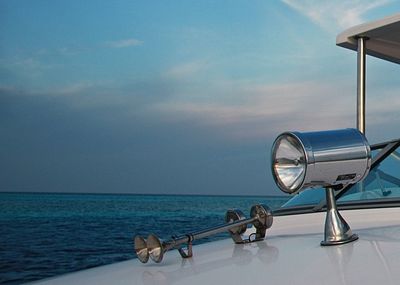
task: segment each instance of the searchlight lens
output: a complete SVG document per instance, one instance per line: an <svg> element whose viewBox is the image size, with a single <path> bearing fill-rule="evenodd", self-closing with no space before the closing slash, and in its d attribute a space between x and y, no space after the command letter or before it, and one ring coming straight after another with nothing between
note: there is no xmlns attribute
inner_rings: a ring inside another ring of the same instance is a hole
<svg viewBox="0 0 400 285"><path fill-rule="evenodd" d="M273 161L272 168L274 173L274 177L278 185L284 192L291 193L295 192L302 184L305 177L306 169L306 160L304 151L299 141L294 137L289 134L282 134L276 141L273 147Z"/></svg>

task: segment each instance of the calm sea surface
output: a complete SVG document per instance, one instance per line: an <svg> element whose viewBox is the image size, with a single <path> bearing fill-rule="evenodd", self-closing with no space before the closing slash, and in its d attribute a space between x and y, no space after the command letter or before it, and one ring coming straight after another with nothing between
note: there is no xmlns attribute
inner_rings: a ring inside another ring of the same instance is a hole
<svg viewBox="0 0 400 285"><path fill-rule="evenodd" d="M165 239L174 234L183 234L223 223L224 215L228 208L238 208L248 216L251 206L256 203L264 203L275 209L285 202L288 198L272 197L202 196L166 196L162 195L86 194L0 193L0 284L17 284L124 260L134 258L132 237L137 234L146 236L150 233L154 233ZM227 233L207 239L212 240L228 237ZM204 239L197 243L208 241Z"/></svg>

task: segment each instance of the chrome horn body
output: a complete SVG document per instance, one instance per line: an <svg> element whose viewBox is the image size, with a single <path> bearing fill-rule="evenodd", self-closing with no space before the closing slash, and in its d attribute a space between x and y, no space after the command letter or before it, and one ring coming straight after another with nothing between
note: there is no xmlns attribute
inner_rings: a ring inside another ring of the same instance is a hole
<svg viewBox="0 0 400 285"><path fill-rule="evenodd" d="M140 236L136 236L134 239L134 246L138 259L143 263L147 263L150 257L156 263L161 262L165 253L169 250L177 248L182 258L187 258L193 256L192 247L193 241L219 233L227 231L229 232L234 242L240 244L263 240L266 234L266 230L272 226L273 220L272 210L268 206L261 204L257 204L252 207L250 213L251 217L246 219L242 212L239 210L228 210L225 216L226 224L213 227L193 233L180 236L173 236L170 240L162 242L155 234L150 234L146 240ZM247 239L243 239L242 235L246 230L248 224L253 224L256 230L255 233L251 234ZM186 250L181 246L186 244Z"/></svg>

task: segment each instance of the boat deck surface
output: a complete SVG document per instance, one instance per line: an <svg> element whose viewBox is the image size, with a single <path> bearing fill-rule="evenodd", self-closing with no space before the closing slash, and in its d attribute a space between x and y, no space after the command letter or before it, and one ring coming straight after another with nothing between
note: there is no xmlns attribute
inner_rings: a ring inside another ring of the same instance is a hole
<svg viewBox="0 0 400 285"><path fill-rule="evenodd" d="M400 223L400 208L377 209L342 211L341 214L360 237L358 241L338 246L321 247L320 242L323 238L323 232L325 213L320 213L275 217L272 228L267 231L267 236L264 241L243 245L236 245L229 239L194 246L194 257L187 259L182 259L176 250L167 252L161 264L150 262L144 265L136 259L82 271L40 281L34 284L184 284L329 284L397 284L400 279Z"/></svg>

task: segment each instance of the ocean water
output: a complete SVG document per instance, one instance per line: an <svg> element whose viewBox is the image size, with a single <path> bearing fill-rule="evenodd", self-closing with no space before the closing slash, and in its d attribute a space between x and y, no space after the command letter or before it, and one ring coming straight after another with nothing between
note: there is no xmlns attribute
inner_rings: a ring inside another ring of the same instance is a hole
<svg viewBox="0 0 400 285"><path fill-rule="evenodd" d="M265 203L274 210L287 201L287 197L254 197L223 196L145 195L103 194L0 193L0 284L18 284L97 266L135 258L132 239L137 234L145 237L150 233L155 233L160 237L166 239L175 234L182 234L195 231L223 223L224 216L227 209L234 208L240 209L248 216L252 204ZM199 243L228 237L227 233L194 242Z"/></svg>

